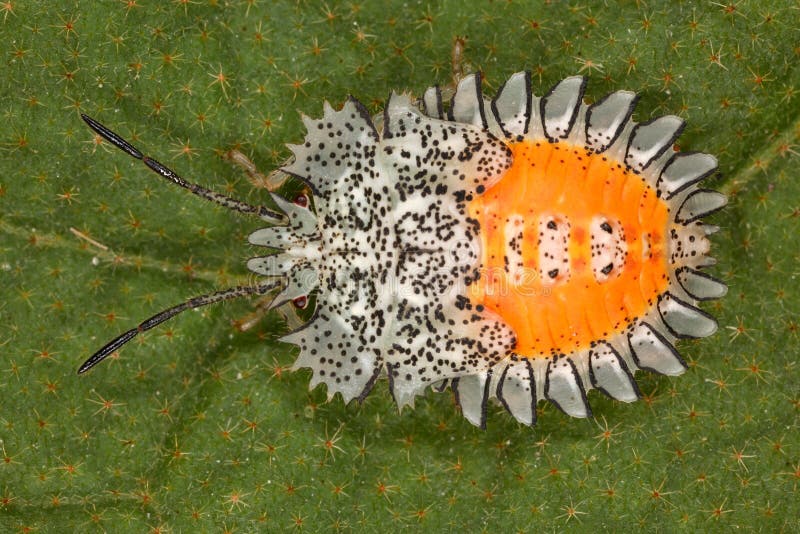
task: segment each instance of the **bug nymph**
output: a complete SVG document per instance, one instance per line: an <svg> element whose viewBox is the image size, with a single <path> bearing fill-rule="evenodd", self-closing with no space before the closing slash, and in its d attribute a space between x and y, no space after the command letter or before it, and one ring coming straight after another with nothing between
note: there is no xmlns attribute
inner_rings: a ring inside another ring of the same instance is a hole
<svg viewBox="0 0 800 534"><path fill-rule="evenodd" d="M233 210L259 217L269 225L249 235L250 244L268 248L266 255L249 259L247 266L265 281L197 297L160 313L108 343L79 367L85 372L134 337L185 310L228 299L276 292L273 307L291 301L304 305L311 294L317 295L313 318L281 339L300 348L294 367L312 369L311 387L325 383L329 399L338 392L346 402L366 397L381 374L387 376L393 398L401 409L430 387L438 392L451 387L466 419L484 428L487 403L496 398L518 422L535 425L537 401L547 399L571 417L591 416L586 392L594 388L619 401L632 402L640 396L633 374L639 369L667 375L681 375L687 366L673 345L678 338L710 336L718 328L714 319L696 306L699 301L723 297L727 287L701 269L714 264L707 237L717 230L700 219L726 205L726 196L697 186L717 169L716 158L704 153L679 153L672 148L685 123L678 117L666 116L638 124L631 119L637 97L633 92L617 91L590 105L583 102L586 80L582 77L565 78L540 98L532 94L529 73L512 74L491 101L483 97L480 74L461 79L446 110L438 87L429 88L418 102L392 93L383 113L381 131L362 105L351 96L338 112L325 102L322 119L303 118L307 131L304 143L290 146L295 159L281 170L309 186L314 204L271 195L279 210L250 205L187 182L95 120L82 116L95 132L166 179Z"/></svg>

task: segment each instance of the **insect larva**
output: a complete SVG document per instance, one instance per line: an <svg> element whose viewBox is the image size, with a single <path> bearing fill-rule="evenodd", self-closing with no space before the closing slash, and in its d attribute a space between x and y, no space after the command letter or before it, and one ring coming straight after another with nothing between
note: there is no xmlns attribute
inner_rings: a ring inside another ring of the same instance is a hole
<svg viewBox="0 0 800 534"><path fill-rule="evenodd" d="M537 402L545 398L573 417L591 416L585 392L594 388L615 399L631 403L640 395L632 374L639 369L670 375L681 374L687 366L673 345L678 338L711 336L717 325L713 318L697 307L698 301L723 297L727 286L701 270L711 264L708 236L716 230L700 219L726 205L726 196L697 186L717 169L716 159L708 154L675 152L672 148L685 123L671 115L638 124L631 119L637 96L629 91L616 91L590 106L583 102L586 79L567 77L540 98L532 94L529 73L511 75L491 101L483 96L480 74L461 79L446 111L439 88L429 88L418 102L394 93L376 121L356 99L349 98L338 112L325 102L322 119L303 118L307 131L304 143L290 146L295 159L281 170L309 185L314 202L294 202L271 193L278 210L244 203L187 182L92 118L83 119L98 134L167 179L207 199L239 212L259 216L268 226L250 234L249 243L266 248L265 255L249 259L247 266L265 281L198 297L158 314L104 346L78 369L82 374L135 336L187 309L242 296L275 293L273 307L289 302L303 304L316 292L316 309L310 321L281 339L300 348L294 368L312 368L311 387L325 383L329 399L338 392L345 401L365 399L379 376L386 375L397 406L409 405L428 387L440 391L450 385L467 420L484 427L487 402L496 398L520 423L535 424Z"/></svg>

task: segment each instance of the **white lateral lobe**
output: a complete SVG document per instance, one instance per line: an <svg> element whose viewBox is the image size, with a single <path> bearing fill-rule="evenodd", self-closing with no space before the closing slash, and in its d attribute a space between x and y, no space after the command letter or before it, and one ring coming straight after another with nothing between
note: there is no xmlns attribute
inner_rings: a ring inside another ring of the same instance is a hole
<svg viewBox="0 0 800 534"><path fill-rule="evenodd" d="M367 164L374 155L378 140L378 135L367 111L362 104L350 97L339 111L334 111L326 101L324 105L324 116L320 119L311 119L304 116L303 121L308 131L303 144L289 146L295 157L293 162L281 169L285 172L298 177L310 185L318 197L344 193L357 184L377 177L376 170Z"/></svg>
<svg viewBox="0 0 800 534"><path fill-rule="evenodd" d="M679 283L686 293L692 298L699 301L722 298L727 292L727 287L724 283L705 273L688 267L682 267L676 271L676 277Z"/></svg>
<svg viewBox="0 0 800 534"><path fill-rule="evenodd" d="M397 376L402 369L402 363L386 362L386 371L389 384L389 388L395 403L401 411L406 406L413 408L415 399L417 396L423 393L425 388L429 384L421 384L417 381L410 382L398 381Z"/></svg>
<svg viewBox="0 0 800 534"><path fill-rule="evenodd" d="M616 141L633 113L638 97L635 93L628 91L617 91L608 95L589 107L586 113L586 143L588 147L598 152L602 152L606 150Z"/></svg>
<svg viewBox="0 0 800 534"><path fill-rule="evenodd" d="M610 397L625 402L632 402L637 400L640 396L638 388L630 371L624 361L614 347L605 342L601 342L589 350L589 360L590 378L593 386Z"/></svg>
<svg viewBox="0 0 800 534"><path fill-rule="evenodd" d="M573 126L584 95L586 84L586 78L582 76L572 76L564 79L554 86L540 101L542 121L545 135L554 142L567 138Z"/></svg>
<svg viewBox="0 0 800 534"><path fill-rule="evenodd" d="M678 117L669 115L660 117L648 122L637 124L631 134L625 158L625 163L636 172L641 172L652 162L673 145L685 126L684 121Z"/></svg>
<svg viewBox="0 0 800 534"><path fill-rule="evenodd" d="M660 296L657 307L662 319L673 335L680 338L700 338L709 336L717 330L716 320L708 314L690 304L679 299L667 291Z"/></svg>
<svg viewBox="0 0 800 534"><path fill-rule="evenodd" d="M641 321L628 336L628 342L635 362L638 368L662 374L674 376L682 374L686 370L687 366L679 354L668 340L648 323Z"/></svg>
<svg viewBox="0 0 800 534"><path fill-rule="evenodd" d="M727 197L723 194L715 191L704 189L698 189L687 196L681 205L675 217L676 222L684 224L688 224L717 211L722 208L727 204Z"/></svg>
<svg viewBox="0 0 800 534"><path fill-rule="evenodd" d="M463 376L453 380L454 388L457 402L461 408L464 416L470 423L481 428L485 428L487 404L490 390L489 386L491 381L492 370Z"/></svg>
<svg viewBox="0 0 800 534"><path fill-rule="evenodd" d="M302 246L307 243L302 234L295 231L292 224L285 226L272 226L259 229L251 233L248 237L249 243L253 245L274 248L283 250L297 246Z"/></svg>
<svg viewBox="0 0 800 534"><path fill-rule="evenodd" d="M314 371L308 388L312 389L321 383L326 383L328 400L337 393L341 393L345 404L355 398L363 398L365 390L374 383L376 370L380 367L382 359L372 351L365 350L358 352L360 330L357 324L327 309L323 301L319 301L315 317L303 327L281 338L281 341L300 345L300 353L293 365L293 369L308 367ZM341 354L347 350L347 355Z"/></svg>
<svg viewBox="0 0 800 534"><path fill-rule="evenodd" d="M530 73L526 71L513 74L499 90L491 104L492 111L503 133L509 138L513 138L517 136L523 136L527 133L531 112L532 95L531 90Z"/></svg>
<svg viewBox="0 0 800 534"><path fill-rule="evenodd" d="M483 129L487 128L482 91L481 77L480 73L475 73L467 76L460 81L452 99L449 113L450 119L454 121L473 125Z"/></svg>
<svg viewBox="0 0 800 534"><path fill-rule="evenodd" d="M717 159L711 155L697 152L693 153L680 152L673 155L663 170L657 182L657 188L660 194L668 200L688 187L702 180L713 173L717 168Z"/></svg>
<svg viewBox="0 0 800 534"><path fill-rule="evenodd" d="M425 92L423 98L424 113L431 118L442 119L443 117L443 107L441 91L438 85L427 88Z"/></svg>
<svg viewBox="0 0 800 534"><path fill-rule="evenodd" d="M304 207L290 201L275 193L271 193L271 197L279 209L287 215L290 221L290 225L297 231L303 234L316 234L317 228L317 220L315 215L308 207Z"/></svg>
<svg viewBox="0 0 800 534"><path fill-rule="evenodd" d="M496 393L497 397L509 413L519 422L526 425L533 426L536 421L536 408L537 400L535 379L533 370L527 357L510 361L498 380Z"/></svg>
<svg viewBox="0 0 800 534"><path fill-rule="evenodd" d="M283 276L287 273L307 263L306 259L300 256L287 254L282 252L277 254L249 258L246 265L248 269L258 274L265 276Z"/></svg>
<svg viewBox="0 0 800 534"><path fill-rule="evenodd" d="M551 359L548 364L547 369L545 388L545 396L567 415L580 418L591 417L591 412L586 398L586 394L576 367L569 357L562 356Z"/></svg>
<svg viewBox="0 0 800 534"><path fill-rule="evenodd" d="M253 245L284 249L284 250L295 247L305 247L311 242L320 240L320 236L317 219L311 210L291 202L276 194L272 194L273 199L280 210L287 215L288 221L287 225L272 226L259 229L251 233L248 237L248 241Z"/></svg>

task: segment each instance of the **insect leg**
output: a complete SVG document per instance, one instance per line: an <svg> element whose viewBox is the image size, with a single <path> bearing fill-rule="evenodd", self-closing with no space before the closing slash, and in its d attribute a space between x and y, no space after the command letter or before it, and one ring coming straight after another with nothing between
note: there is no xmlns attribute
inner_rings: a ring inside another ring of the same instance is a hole
<svg viewBox="0 0 800 534"><path fill-rule="evenodd" d="M285 173L278 169L275 170L266 175L259 171L256 165L243 153L237 150L233 149L224 154L224 158L230 161L244 170L248 177L250 182L255 186L265 188L270 192L274 192L281 187L289 176Z"/></svg>
<svg viewBox="0 0 800 534"><path fill-rule="evenodd" d="M452 85L453 90L458 84L465 76L464 70L464 52L467 40L466 36L456 36L453 41L453 47L451 51L451 63Z"/></svg>
<svg viewBox="0 0 800 534"><path fill-rule="evenodd" d="M99 363L128 342L140 333L151 329L184 311L227 300L253 295L262 295L279 287L281 282L275 280L254 286L239 286L207 294L194 297L178 305L166 309L147 319L134 328L120 335L109 342L96 352L82 364L78 370L78 374L84 373Z"/></svg>
<svg viewBox="0 0 800 534"><path fill-rule="evenodd" d="M156 160L146 156L126 140L99 122L84 114L80 115L89 127L104 139L136 159L140 160L149 168L164 178L207 200L214 202L229 209L243 213L256 215L268 222L275 224L282 224L286 221L285 216L278 212L263 206L252 205L213 191L194 183L187 182L176 173Z"/></svg>

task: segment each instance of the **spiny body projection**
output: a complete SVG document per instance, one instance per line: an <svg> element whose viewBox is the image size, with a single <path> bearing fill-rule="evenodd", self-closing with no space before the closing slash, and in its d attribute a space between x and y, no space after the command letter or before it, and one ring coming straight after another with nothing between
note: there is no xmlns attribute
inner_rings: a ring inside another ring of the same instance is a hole
<svg viewBox="0 0 800 534"><path fill-rule="evenodd" d="M281 212L236 204L232 209L261 215L271 225L250 235L251 244L270 248L266 255L250 259L247 266L269 281L241 294L264 293L280 288L273 307L317 294L313 319L281 339L300 346L295 367L313 370L311 387L325 383L329 398L339 392L345 401L365 398L380 375L388 376L391 392L400 408L430 387L439 391L451 386L466 419L483 427L488 401L496 398L520 423L535 424L537 402L545 398L575 418L592 415L585 394L593 388L627 403L640 397L633 375L637 368L675 376L687 366L673 346L677 338L710 336L717 328L714 319L697 307L698 301L724 296L726 286L701 270L712 264L707 236L717 230L700 219L725 205L725 196L696 185L716 170L716 159L708 154L676 152L673 148L684 121L671 115L640 124L631 121L636 94L620 90L589 106L583 102L585 78L573 76L560 82L541 98L532 94L529 73L517 73L506 82L491 101L482 96L480 75L470 75L460 82L446 111L438 87L429 88L418 103L403 95L392 95L382 115L373 120L358 101L350 97L338 112L325 103L322 119L303 118L308 131L303 144L290 146L295 158L283 171L307 183L313 194L313 206L271 195ZM165 177L176 181L173 173L88 117L94 130ZM136 334L128 332L99 351L84 371ZM137 333L174 315L177 311L138 328Z"/></svg>

